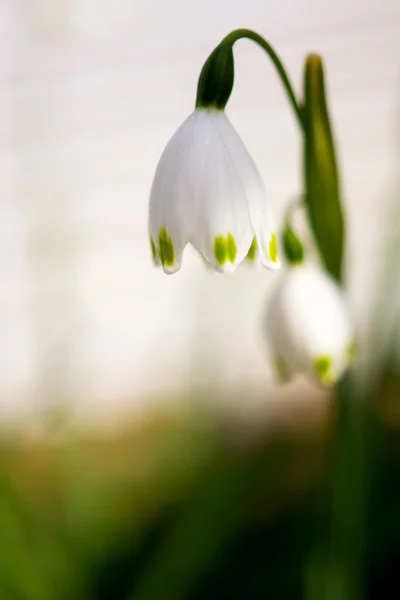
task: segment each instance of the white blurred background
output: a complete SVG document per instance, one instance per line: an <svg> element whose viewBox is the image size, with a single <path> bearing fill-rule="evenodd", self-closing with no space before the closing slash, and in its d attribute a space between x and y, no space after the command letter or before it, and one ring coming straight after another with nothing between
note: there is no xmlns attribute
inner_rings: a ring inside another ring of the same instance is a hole
<svg viewBox="0 0 400 600"><path fill-rule="evenodd" d="M246 267L226 278L206 270L201 260L187 251L181 272L169 277L153 267L148 243L147 222L148 196L154 170L165 143L193 108L198 75L205 59L226 33L237 27L255 28L277 48L300 94L303 57L314 50L325 57L329 97L339 151L348 228L347 281L351 306L361 328L368 317L375 289L388 211L398 166L396 130L400 83L400 5L398 0L287 0L283 2L260 0L168 0L0 0L0 419L6 422L39 418L58 404L67 403L77 418L93 423L113 415L144 411L164 397L174 397L198 384L210 386L225 397L242 386L262 390L263 403L273 394L259 325L268 292L279 274ZM301 191L300 136L276 74L261 50L245 40L235 46L236 82L228 113L260 168L278 214L282 214L287 200Z"/></svg>

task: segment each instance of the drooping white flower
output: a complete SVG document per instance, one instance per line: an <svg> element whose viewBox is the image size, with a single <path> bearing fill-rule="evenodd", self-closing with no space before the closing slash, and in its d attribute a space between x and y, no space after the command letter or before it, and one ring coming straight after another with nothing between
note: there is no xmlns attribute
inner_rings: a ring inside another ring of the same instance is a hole
<svg viewBox="0 0 400 600"><path fill-rule="evenodd" d="M212 108L197 108L178 129L165 148L157 167L150 195L149 224L150 239L155 262L162 265L165 273L173 273L180 269L184 247L190 242L212 267L219 272L232 272L247 255L250 260L258 257L263 266L274 269L279 267L277 240L270 206L262 179L245 146L223 110Z"/></svg>
<svg viewBox="0 0 400 600"><path fill-rule="evenodd" d="M305 373L315 378L321 383L328 386L334 384L351 364L355 350L353 325L341 292L335 281L323 271L300 264L287 269L278 283L270 299L266 316L266 327L267 341L272 353L277 374L282 379L290 378L294 373Z"/></svg>

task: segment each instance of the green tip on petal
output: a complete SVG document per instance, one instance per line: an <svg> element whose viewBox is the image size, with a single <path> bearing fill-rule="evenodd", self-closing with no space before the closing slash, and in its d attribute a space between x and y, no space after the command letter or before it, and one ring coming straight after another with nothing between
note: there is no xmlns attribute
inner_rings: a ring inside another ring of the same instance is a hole
<svg viewBox="0 0 400 600"><path fill-rule="evenodd" d="M315 359L313 365L316 373L319 379L322 383L326 385L330 385L334 383L334 379L332 375L332 360L330 356L326 355L324 356L320 356Z"/></svg>
<svg viewBox="0 0 400 600"><path fill-rule="evenodd" d="M159 250L159 254L162 265L173 266L174 262L174 249L171 237L169 237L164 226L160 231L158 236Z"/></svg>
<svg viewBox="0 0 400 600"><path fill-rule="evenodd" d="M150 236L150 243L151 247L152 259L155 265L157 265L158 261L157 251L156 247L152 238Z"/></svg>
<svg viewBox="0 0 400 600"><path fill-rule="evenodd" d="M257 243L256 238L253 238L251 245L248 252L246 256L246 259L252 262L254 262L256 256L257 248Z"/></svg>
<svg viewBox="0 0 400 600"><path fill-rule="evenodd" d="M278 255L277 238L275 233L272 233L271 238L269 244L269 255L272 262L276 263L278 259Z"/></svg>
<svg viewBox="0 0 400 600"><path fill-rule="evenodd" d="M222 265L226 262L227 258L227 254L225 242L223 236L218 236L215 238L214 245L214 254L216 259L218 263Z"/></svg>
<svg viewBox="0 0 400 600"><path fill-rule="evenodd" d="M237 253L237 248L235 240L233 236L229 233L227 237L227 244L228 258L232 264L233 263L234 263Z"/></svg>
<svg viewBox="0 0 400 600"><path fill-rule="evenodd" d="M216 237L214 241L214 255L217 261L220 265L224 265L227 260L234 264L237 253L237 248L235 240L232 234L229 232L225 239L222 235Z"/></svg>

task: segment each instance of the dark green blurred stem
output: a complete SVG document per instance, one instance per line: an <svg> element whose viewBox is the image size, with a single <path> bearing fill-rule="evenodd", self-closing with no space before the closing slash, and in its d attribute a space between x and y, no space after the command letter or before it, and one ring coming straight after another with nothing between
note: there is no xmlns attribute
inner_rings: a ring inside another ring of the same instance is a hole
<svg viewBox="0 0 400 600"><path fill-rule="evenodd" d="M252 40L264 50L270 58L276 69L281 80L283 86L302 131L304 127L301 107L296 98L295 92L284 67L279 57L271 45L261 36L252 30L246 29L237 29L228 34L221 42L212 54L214 54L218 49L222 49L228 47L232 48L235 42L244 38ZM198 100L195 104L198 105Z"/></svg>
<svg viewBox="0 0 400 600"><path fill-rule="evenodd" d="M331 473L332 483L329 557L330 567L326 586L327 600L334 600L339 597L343 600L361 600L365 597L363 587L363 562L365 547L365 514L367 490L366 485L366 462L365 425L366 413L365 398L359 398L351 382L349 373L337 386L335 435L332 444L329 469Z"/></svg>
<svg viewBox="0 0 400 600"><path fill-rule="evenodd" d="M322 492L317 498L317 517L315 543L312 549L307 580L307 600L365 600L365 590L366 516L368 490L367 472L368 460L366 443L369 424L369 400L359 392L354 383L352 374L348 373L337 386L334 402L333 433L328 443L327 465L322 483Z"/></svg>

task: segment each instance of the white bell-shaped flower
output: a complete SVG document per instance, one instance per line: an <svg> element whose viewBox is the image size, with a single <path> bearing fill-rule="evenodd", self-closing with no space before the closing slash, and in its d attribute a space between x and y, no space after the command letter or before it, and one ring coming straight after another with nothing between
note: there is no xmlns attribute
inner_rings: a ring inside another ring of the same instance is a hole
<svg viewBox="0 0 400 600"><path fill-rule="evenodd" d="M328 386L334 384L350 365L354 357L355 347L353 326L342 293L334 280L324 272L315 268L300 264L289 268L282 276L269 301L266 317L266 327L267 341L271 351L277 376L281 379L287 379L296 373L305 373L315 378L321 383Z"/></svg>
<svg viewBox="0 0 400 600"><path fill-rule="evenodd" d="M150 195L149 224L150 239L155 262L162 265L165 273L173 273L180 269L183 251L187 243L191 243L209 264L218 272L232 272L245 257L254 260L257 256L264 267L274 269L279 267L276 233L263 181L245 146L223 110L212 108L197 108L178 129L165 148L157 167Z"/></svg>

